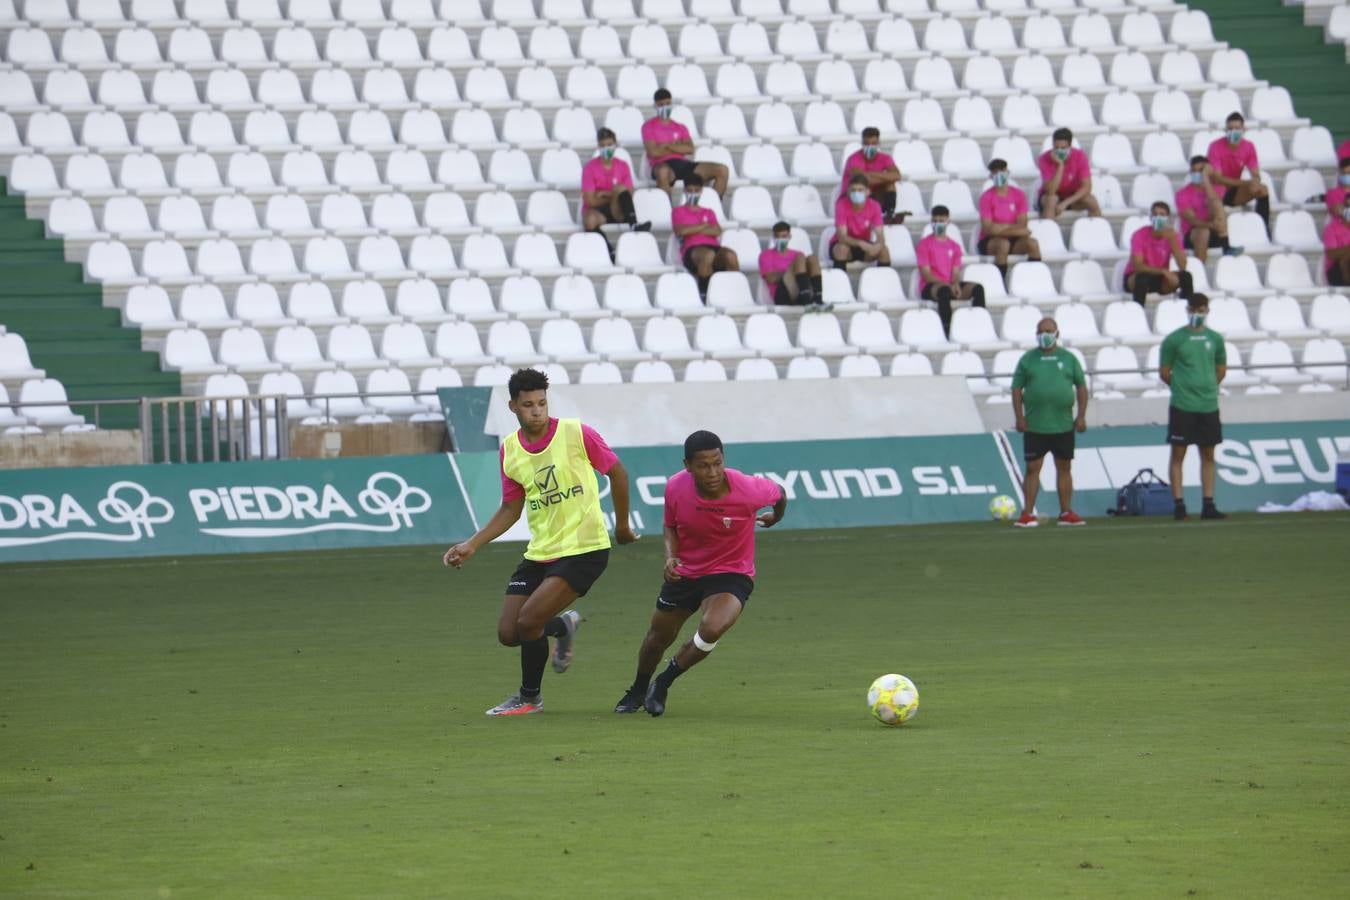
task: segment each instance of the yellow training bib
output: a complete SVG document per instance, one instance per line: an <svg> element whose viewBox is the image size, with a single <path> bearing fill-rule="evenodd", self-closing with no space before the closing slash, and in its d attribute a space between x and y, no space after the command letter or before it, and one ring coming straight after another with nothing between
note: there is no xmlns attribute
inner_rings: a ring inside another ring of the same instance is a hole
<svg viewBox="0 0 1350 900"><path fill-rule="evenodd" d="M507 436L503 446L503 467L506 475L524 487L526 512L532 536L524 555L526 559L543 561L610 548L610 541L606 524L600 508L598 481L586 453L580 419L559 419L554 436L543 450L532 453L523 448L517 431Z"/></svg>

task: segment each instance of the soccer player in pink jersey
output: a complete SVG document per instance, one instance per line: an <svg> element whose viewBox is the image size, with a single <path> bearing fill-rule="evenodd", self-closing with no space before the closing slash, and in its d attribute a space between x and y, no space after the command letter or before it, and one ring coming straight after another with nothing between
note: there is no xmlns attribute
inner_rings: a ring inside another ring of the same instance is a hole
<svg viewBox="0 0 1350 900"><path fill-rule="evenodd" d="M1208 248L1221 248L1226 256L1242 254L1244 248L1231 246L1228 241L1227 218L1220 191L1216 188L1212 170L1206 157L1197 155L1191 159L1186 183L1176 194L1177 210L1181 223L1183 246L1191 250L1201 263L1206 263Z"/></svg>
<svg viewBox="0 0 1350 900"><path fill-rule="evenodd" d="M584 212L582 222L584 230L599 232L604 224L624 222L634 231L649 231L652 226L650 221L638 222L632 194L634 184L630 166L622 159L616 157L617 141L615 133L610 128L601 128L597 133L598 154L582 168L581 185Z"/></svg>
<svg viewBox="0 0 1350 900"><path fill-rule="evenodd" d="M699 204L705 185L702 176L691 172L685 182L684 203L672 209L672 228L680 244L682 262L687 270L695 276L700 294L705 300L711 277L717 271L739 271L739 257L734 250L720 245L721 227L714 210Z"/></svg>
<svg viewBox="0 0 1350 900"><path fill-rule="evenodd" d="M983 284L961 281L962 251L960 243L947 235L949 223L949 209L940 203L930 210L932 233L921 239L916 249L916 257L919 273L920 296L924 299L936 302L945 334L949 335L953 300L971 300L974 307L985 307L985 294Z"/></svg>
<svg viewBox="0 0 1350 900"><path fill-rule="evenodd" d="M1193 293L1192 275L1186 270L1187 260L1176 230L1172 227L1170 205L1159 200L1152 205L1150 224L1137 229L1131 239L1130 257L1125 269L1124 288L1139 305L1144 306L1147 293L1168 294L1179 291L1182 298L1189 300ZM1177 271L1169 271L1169 260L1176 260Z"/></svg>
<svg viewBox="0 0 1350 900"><path fill-rule="evenodd" d="M837 199L835 209L835 235L830 244L830 257L835 267L845 267L850 262L866 262L881 266L890 266L890 256L885 242L884 219L880 204L869 196L866 176L858 172L850 178L848 190Z"/></svg>
<svg viewBox="0 0 1350 900"><path fill-rule="evenodd" d="M1326 194L1328 217L1323 236L1325 259L1325 276L1328 284L1339 286L1350 286L1350 201L1350 154L1339 160L1338 185Z"/></svg>
<svg viewBox="0 0 1350 900"><path fill-rule="evenodd" d="M823 297L823 277L817 256L789 248L791 229L786 221L778 221L773 227L769 246L760 253L758 260L759 272L775 305L794 305L805 306L812 310L825 311Z"/></svg>
<svg viewBox="0 0 1350 900"><path fill-rule="evenodd" d="M1083 150L1072 147L1073 135L1069 128L1059 128L1052 135L1052 147L1041 155L1037 162L1042 184L1038 204L1042 218L1054 219L1064 210L1085 210L1089 216L1101 216L1100 208L1092 192L1092 183L1089 160Z"/></svg>
<svg viewBox="0 0 1350 900"><path fill-rule="evenodd" d="M1006 278L1007 272L1007 261L1010 254L1026 254L1031 261L1040 261L1039 243L1032 235L1028 223L1028 205L1025 193L1011 184L1007 161L997 158L990 161L988 167L993 185L981 195L979 202L981 229L976 248L981 255L994 255L994 263Z"/></svg>
<svg viewBox="0 0 1350 900"><path fill-rule="evenodd" d="M500 455L502 504L485 525L469 538L448 548L442 559L445 565L460 569L481 547L505 533L525 510L532 530L531 543L507 584L497 624L498 641L504 646L520 648L521 684L519 691L486 712L490 716L528 715L542 711L541 683L549 656L548 637L555 637L553 668L561 673L572 663L573 640L582 616L569 606L578 598L585 595L607 566L610 545L592 469L609 476L615 514L614 541L622 545L638 540L629 523L629 484L625 468L600 435L578 420L550 418L547 407L548 375L532 368L515 371L508 382L509 405L521 428L504 440Z"/></svg>
<svg viewBox="0 0 1350 900"><path fill-rule="evenodd" d="M688 176L697 172L720 196L725 194L729 176L728 168L720 163L696 161L690 158L695 149L689 130L683 125L672 119L673 101L669 90L662 88L655 91L654 98L656 115L642 124L641 135L653 178L661 189L672 195L674 184L678 181L688 184Z"/></svg>
<svg viewBox="0 0 1350 900"><path fill-rule="evenodd" d="M1224 190L1223 203L1229 207L1242 207L1252 200L1256 200L1256 210L1265 223L1268 235L1270 231L1270 208L1269 191L1261 181L1257 152L1254 144L1244 138L1245 120L1240 112L1233 112L1226 118L1224 135L1210 143L1207 158L1213 170L1213 178ZM1242 176L1245 170L1248 176L1245 180Z"/></svg>
<svg viewBox="0 0 1350 900"><path fill-rule="evenodd" d="M616 706L615 713L633 713L643 708L653 717L665 713L668 690L679 676L706 657L739 617L755 586L755 526L771 527L782 519L787 505L786 494L778 483L725 467L723 444L716 434L696 430L684 443L684 469L670 478L666 486L664 520L665 562L664 579L648 631L640 647L635 679ZM663 652L674 643L685 621L696 612L702 613L696 630L671 659L667 668L653 679Z"/></svg>
<svg viewBox="0 0 1350 900"><path fill-rule="evenodd" d="M843 166L843 181L841 185L841 192L847 191L853 174L862 174L867 179L869 194L881 207L885 224L902 224L905 213L896 214L897 194L896 186L901 178L901 174L892 156L880 150L880 130L875 127L866 127L861 133L861 148L845 159Z"/></svg>

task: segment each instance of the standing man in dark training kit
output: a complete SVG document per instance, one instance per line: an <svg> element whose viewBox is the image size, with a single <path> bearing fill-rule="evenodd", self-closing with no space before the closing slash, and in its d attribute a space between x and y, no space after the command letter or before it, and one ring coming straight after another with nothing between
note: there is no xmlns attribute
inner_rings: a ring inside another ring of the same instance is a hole
<svg viewBox="0 0 1350 900"><path fill-rule="evenodd" d="M508 531L525 508L532 536L523 558L508 583L498 622L498 639L504 646L520 646L522 684L518 692L486 712L490 716L524 715L542 711L541 682L549 654L547 637L555 637L554 670L563 673L571 662L573 639L582 616L568 607L587 592L607 567L610 540L600 505L596 470L609 475L616 518L615 541L624 545L638 540L628 523L629 487L626 470L598 433L574 419L551 419L548 414L546 374L533 369L520 369L508 381L511 408L521 427L506 438L500 451L503 494L502 506L474 536L447 549L443 563L460 569L480 547Z"/></svg>
<svg viewBox="0 0 1350 900"><path fill-rule="evenodd" d="M782 519L787 503L785 492L776 482L725 467L722 441L710 431L696 431L684 443L684 469L668 480L665 496L664 531L666 558L663 583L649 629L640 648L636 678L614 709L616 713L632 713L643 708L654 717L665 712L667 693L677 677L707 656L737 620L754 587L754 533L756 525L768 528ZM664 651L675 641L683 624L694 612L702 612L698 627L656 678L651 678ZM770 513L758 514L759 510L772 505Z"/></svg>

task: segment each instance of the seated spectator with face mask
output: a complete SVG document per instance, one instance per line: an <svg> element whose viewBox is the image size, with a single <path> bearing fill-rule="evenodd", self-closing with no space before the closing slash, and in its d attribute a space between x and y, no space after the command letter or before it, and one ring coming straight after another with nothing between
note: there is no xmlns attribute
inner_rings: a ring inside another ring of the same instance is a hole
<svg viewBox="0 0 1350 900"><path fill-rule="evenodd" d="M890 258L884 235L884 220L880 204L869 196L867 177L856 173L850 179L847 191L839 197L835 207L836 233L830 245L830 255L835 267L844 267L850 262L864 262L882 266L890 266Z"/></svg>
<svg viewBox="0 0 1350 900"><path fill-rule="evenodd" d="M775 305L789 305L806 306L809 311L825 311L833 306L824 302L821 268L817 256L789 248L791 229L787 222L780 221L774 224L769 246L760 253L758 260L759 272Z"/></svg>

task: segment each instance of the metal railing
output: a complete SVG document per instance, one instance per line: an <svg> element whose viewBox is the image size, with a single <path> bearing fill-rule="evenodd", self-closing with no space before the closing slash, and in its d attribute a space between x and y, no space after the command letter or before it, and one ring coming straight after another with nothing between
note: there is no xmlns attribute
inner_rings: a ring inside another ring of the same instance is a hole
<svg viewBox="0 0 1350 900"><path fill-rule="evenodd" d="M249 394L230 397L183 396L179 397L144 397L139 400L142 443L143 463L168 462L175 463L278 459L290 458L289 422L286 395Z"/></svg>

